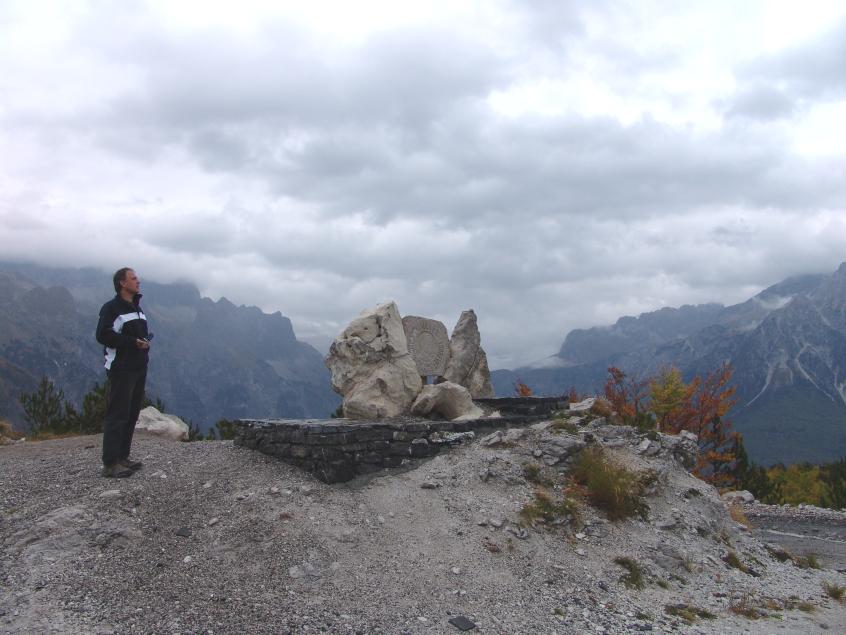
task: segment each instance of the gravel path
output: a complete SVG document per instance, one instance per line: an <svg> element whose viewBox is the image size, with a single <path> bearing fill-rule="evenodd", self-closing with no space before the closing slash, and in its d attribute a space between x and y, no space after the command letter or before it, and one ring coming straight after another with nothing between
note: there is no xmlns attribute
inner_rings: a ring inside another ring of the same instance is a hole
<svg viewBox="0 0 846 635"><path fill-rule="evenodd" d="M842 573L808 570L775 560L755 537L731 521L715 492L662 455L644 459L626 446L613 449L620 461L659 472L659 488L649 499L650 519L612 523L586 505L583 529L517 528L518 512L534 493L521 465L531 458L532 435L511 447L487 448L477 441L397 473L330 487L281 462L224 442L174 443L139 434L134 453L146 466L129 480L111 480L98 477L100 436L0 447L0 633L24 633L233 633L460 633L449 620L465 616L482 633L584 633L588 632L779 633L843 632L846 609L821 591L824 581L846 586ZM644 567L646 588L629 590L620 580L624 571L613 559L628 555ZM689 623L665 613L666 605L691 604L717 615ZM729 606L744 601L768 604L767 617L753 621L729 611ZM720 558L733 549L758 577L730 568ZM810 614L795 607L805 601Z"/></svg>

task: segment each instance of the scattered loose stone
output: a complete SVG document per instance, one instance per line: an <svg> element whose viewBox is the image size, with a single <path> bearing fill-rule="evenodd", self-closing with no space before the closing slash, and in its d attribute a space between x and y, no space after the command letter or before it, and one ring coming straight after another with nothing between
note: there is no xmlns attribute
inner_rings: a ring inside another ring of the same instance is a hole
<svg viewBox="0 0 846 635"><path fill-rule="evenodd" d="M106 490L100 493L99 498L105 499L109 499L120 498L123 494L121 490L111 489L113 490Z"/></svg>
<svg viewBox="0 0 846 635"><path fill-rule="evenodd" d="M183 526L178 529L175 533L175 535L182 537L189 537L191 536L191 532L190 528Z"/></svg>
<svg viewBox="0 0 846 635"><path fill-rule="evenodd" d="M212 526L216 525L219 521L219 517L213 517L207 522L208 526Z"/></svg>
<svg viewBox="0 0 846 635"><path fill-rule="evenodd" d="M423 489L434 489L438 488L442 485L441 484L436 482L430 481L425 481L419 486Z"/></svg>
<svg viewBox="0 0 846 635"><path fill-rule="evenodd" d="M451 624L461 631L468 631L476 628L476 624L467 618L463 616L457 616L450 619L449 622Z"/></svg>

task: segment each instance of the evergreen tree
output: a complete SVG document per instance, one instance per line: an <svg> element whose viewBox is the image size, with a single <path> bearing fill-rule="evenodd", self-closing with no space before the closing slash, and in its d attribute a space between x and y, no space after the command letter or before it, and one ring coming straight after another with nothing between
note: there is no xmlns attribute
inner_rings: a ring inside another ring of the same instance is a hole
<svg viewBox="0 0 846 635"><path fill-rule="evenodd" d="M22 393L19 398L25 418L33 433L49 432L60 433L65 430L67 409L64 400L64 394L61 389L57 390L52 382L44 375L35 393Z"/></svg>

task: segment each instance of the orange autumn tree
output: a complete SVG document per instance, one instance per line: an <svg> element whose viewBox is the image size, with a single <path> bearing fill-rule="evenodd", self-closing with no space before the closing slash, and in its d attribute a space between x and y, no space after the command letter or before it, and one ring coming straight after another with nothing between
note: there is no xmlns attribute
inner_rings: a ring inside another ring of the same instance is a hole
<svg viewBox="0 0 846 635"><path fill-rule="evenodd" d="M726 362L715 371L707 373L703 379L695 377L696 387L692 404L693 418L686 430L697 434L700 453L695 471L697 475L718 487L729 486L735 479L733 472L737 458L736 453L738 444L742 442L742 437L736 432L732 430L732 426L726 415L736 402L735 396L736 388L729 385L733 372L731 365Z"/></svg>
<svg viewBox="0 0 846 635"><path fill-rule="evenodd" d="M684 382L678 369L672 367L661 370L657 376L644 380L629 379L624 372L615 367L608 368L608 379L605 386L605 396L625 423L643 425L645 417L654 418L659 431L675 435L684 430L697 434L699 451L695 474L719 487L729 485L735 480L733 474L738 446L742 443L742 437L734 431L726 415L735 403L735 388L729 385L734 369L726 362L716 370L708 373L704 377L696 376L688 383Z"/></svg>
<svg viewBox="0 0 846 635"><path fill-rule="evenodd" d="M609 375L604 388L605 397L611 405L612 408L626 424L642 427L645 419L648 415L646 404L648 397L649 380L631 377L616 367L609 367L607 371Z"/></svg>

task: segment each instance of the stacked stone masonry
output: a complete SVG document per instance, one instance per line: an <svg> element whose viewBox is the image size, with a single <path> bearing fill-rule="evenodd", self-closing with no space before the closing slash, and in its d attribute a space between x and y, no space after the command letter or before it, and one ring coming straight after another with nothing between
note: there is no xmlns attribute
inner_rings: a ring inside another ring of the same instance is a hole
<svg viewBox="0 0 846 635"><path fill-rule="evenodd" d="M398 468L412 460L435 456L444 447L470 436L462 433L493 430L499 428L522 427L547 417L552 410L568 406L566 400L548 399L537 401L537 406L531 414L518 414L461 421L436 421L405 418L367 422L337 419L323 420L240 420L237 425L235 444L273 456L313 474L323 482L332 483L349 481L359 475L375 472L387 468Z"/></svg>

